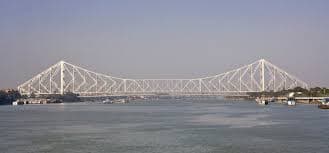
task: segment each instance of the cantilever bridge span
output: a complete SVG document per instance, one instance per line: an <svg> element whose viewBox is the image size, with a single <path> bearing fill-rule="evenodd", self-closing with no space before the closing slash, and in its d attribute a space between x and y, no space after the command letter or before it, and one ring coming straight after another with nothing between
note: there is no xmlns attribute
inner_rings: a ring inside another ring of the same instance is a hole
<svg viewBox="0 0 329 153"><path fill-rule="evenodd" d="M240 93L270 91L275 91L294 88L298 86L301 87L308 88L308 85L294 76L289 74L285 71L265 60L261 59L248 65L227 72L212 76L192 79L134 79L120 78L94 72L66 62L61 61L52 66L21 85L18 86L19 92L24 95L31 95L32 93L38 95L64 94L70 92L78 94L81 96L108 96L131 95L144 95L161 94L184 95L218 95Z"/></svg>

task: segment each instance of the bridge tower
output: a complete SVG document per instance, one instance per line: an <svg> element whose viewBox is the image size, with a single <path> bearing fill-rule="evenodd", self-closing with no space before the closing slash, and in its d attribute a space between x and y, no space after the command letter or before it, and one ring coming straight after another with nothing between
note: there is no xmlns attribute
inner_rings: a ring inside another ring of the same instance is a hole
<svg viewBox="0 0 329 153"><path fill-rule="evenodd" d="M262 59L255 62L227 72L211 76L191 79L131 79L115 77L108 75L97 73L69 63L62 61L59 62L17 87L19 91L22 95L31 95L32 93L37 95L58 94L64 94L68 92L72 92L84 96L101 96L108 95L112 96L125 95L139 95L162 94L185 95L206 95L243 94L251 92L278 91L284 89L291 89L297 87L309 88L307 84L301 80L269 62L264 59Z"/></svg>

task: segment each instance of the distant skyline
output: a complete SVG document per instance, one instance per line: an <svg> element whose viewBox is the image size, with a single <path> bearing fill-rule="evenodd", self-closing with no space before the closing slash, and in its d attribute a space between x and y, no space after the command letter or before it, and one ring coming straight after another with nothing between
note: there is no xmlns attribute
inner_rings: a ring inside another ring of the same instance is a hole
<svg viewBox="0 0 329 153"><path fill-rule="evenodd" d="M329 0L274 0L270 1L256 0L245 1L241 0L198 0L141 0L137 1L129 0L119 0L115 1L105 0L31 0L27 1L11 0L0 0L0 88L15 88L20 84L33 77L53 64L61 60L78 65L93 71L114 76L128 78L192 78L218 74L250 63L263 58L269 61L313 86L329 87L329 27Z"/></svg>

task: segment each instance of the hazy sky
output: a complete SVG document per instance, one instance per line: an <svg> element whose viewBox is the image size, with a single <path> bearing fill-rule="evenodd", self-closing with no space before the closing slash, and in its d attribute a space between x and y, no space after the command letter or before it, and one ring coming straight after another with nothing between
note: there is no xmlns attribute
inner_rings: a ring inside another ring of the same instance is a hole
<svg viewBox="0 0 329 153"><path fill-rule="evenodd" d="M216 0L130 0L104 1L87 0L0 0L0 88L15 87L62 59L68 62L102 73L120 77L133 78L191 78L217 74L252 62L264 58L310 84L329 87L329 0L323 0L228 0L224 1Z"/></svg>

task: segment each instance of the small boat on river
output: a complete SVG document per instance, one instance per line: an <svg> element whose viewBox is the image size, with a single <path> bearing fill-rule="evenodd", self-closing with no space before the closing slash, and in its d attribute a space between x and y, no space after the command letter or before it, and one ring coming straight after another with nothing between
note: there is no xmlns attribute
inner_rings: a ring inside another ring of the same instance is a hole
<svg viewBox="0 0 329 153"><path fill-rule="evenodd" d="M129 100L127 99L121 98L123 99L117 99L113 100L113 103L123 104L124 103L129 103Z"/></svg>
<svg viewBox="0 0 329 153"><path fill-rule="evenodd" d="M287 104L289 106L295 106L296 104L295 98L293 97L288 97Z"/></svg>
<svg viewBox="0 0 329 153"><path fill-rule="evenodd" d="M258 96L255 100L258 104L263 105L268 105L269 103L270 102L263 97L259 98Z"/></svg>
<svg viewBox="0 0 329 153"><path fill-rule="evenodd" d="M120 104L129 103L129 100L124 98L120 98L122 99L111 99L113 100L107 99L103 100L103 104Z"/></svg>
<svg viewBox="0 0 329 153"><path fill-rule="evenodd" d="M287 99L288 100L284 102L289 106L295 106L296 105L295 96L294 97L295 93L293 92L292 92L288 95Z"/></svg>
<svg viewBox="0 0 329 153"><path fill-rule="evenodd" d="M323 109L329 109L329 98L323 98L325 99L321 100L321 104L318 105L318 108Z"/></svg>
<svg viewBox="0 0 329 153"><path fill-rule="evenodd" d="M105 99L104 101L103 99L103 104L114 104L112 103L114 102L109 99Z"/></svg>

